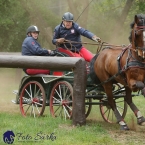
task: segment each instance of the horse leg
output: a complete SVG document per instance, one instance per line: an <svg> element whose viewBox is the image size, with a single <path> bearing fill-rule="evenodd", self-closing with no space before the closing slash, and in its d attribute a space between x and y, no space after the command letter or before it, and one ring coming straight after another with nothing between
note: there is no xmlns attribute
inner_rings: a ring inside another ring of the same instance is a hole
<svg viewBox="0 0 145 145"><path fill-rule="evenodd" d="M140 125L145 125L145 118L144 118L139 110L133 102L132 100L131 91L127 86L126 89L126 96L125 100L130 107L131 109L134 113L137 118L137 123Z"/></svg>
<svg viewBox="0 0 145 145"><path fill-rule="evenodd" d="M121 131L122 130L129 130L128 126L127 125L121 115L116 107L116 104L113 98L112 87L113 86L112 83L108 83L104 85L104 88L108 98L108 102L114 112L115 116L117 120L117 123L119 123Z"/></svg>

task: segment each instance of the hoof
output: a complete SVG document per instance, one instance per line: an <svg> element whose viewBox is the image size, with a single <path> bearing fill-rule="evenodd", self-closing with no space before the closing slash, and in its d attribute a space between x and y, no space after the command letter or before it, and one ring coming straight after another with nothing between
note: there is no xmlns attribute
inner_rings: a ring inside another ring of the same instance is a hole
<svg viewBox="0 0 145 145"><path fill-rule="evenodd" d="M126 125L121 125L120 128L120 130L129 130L128 126Z"/></svg>
<svg viewBox="0 0 145 145"><path fill-rule="evenodd" d="M137 122L140 126L141 125L145 126L145 118L143 116L139 118L138 117Z"/></svg>

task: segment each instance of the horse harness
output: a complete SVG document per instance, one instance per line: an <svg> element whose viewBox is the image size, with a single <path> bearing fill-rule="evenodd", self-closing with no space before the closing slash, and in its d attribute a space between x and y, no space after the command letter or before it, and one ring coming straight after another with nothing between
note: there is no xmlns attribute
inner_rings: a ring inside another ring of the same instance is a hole
<svg viewBox="0 0 145 145"><path fill-rule="evenodd" d="M142 25L136 26L135 27L136 29L131 31L134 31L132 32L133 34L133 42L131 43L133 43L135 47L135 51L138 55L138 51L141 50L143 53L143 58L142 58L144 62L145 58L145 23L143 19L142 18L143 22ZM143 47L138 46L138 43L136 41L136 35L138 35L138 32L142 31L143 31Z"/></svg>
<svg viewBox="0 0 145 145"><path fill-rule="evenodd" d="M115 79L116 77L120 75L123 79L125 82L127 87L126 75L125 77L125 71L126 71L131 68L138 68L145 69L145 62L138 61L137 59L133 57L132 53L131 49L132 51L131 46L132 46L130 43L130 45L124 48L123 49L123 50L119 56L117 57L118 67L118 73L117 73L108 79L104 81L97 85L95 86L99 86L104 84ZM126 63L122 68L121 63L121 58L122 58L124 54L128 49L128 57L126 59Z"/></svg>

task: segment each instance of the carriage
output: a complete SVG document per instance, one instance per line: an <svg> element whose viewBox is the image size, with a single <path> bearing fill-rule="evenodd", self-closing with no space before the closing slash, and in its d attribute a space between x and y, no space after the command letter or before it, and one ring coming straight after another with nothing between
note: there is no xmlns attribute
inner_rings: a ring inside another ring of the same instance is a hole
<svg viewBox="0 0 145 145"><path fill-rule="evenodd" d="M90 64L86 64L87 79L85 101L85 114L87 118L90 113L93 105L99 105L100 112L104 120L110 123L116 122L120 124L121 130L130 130L124 120L127 110L127 104L134 113L137 119L137 123L140 125L145 125L145 119L139 110L133 102L132 97L138 95L131 92L136 92L142 90L143 95L145 96L145 87L144 83L145 73L144 68L145 70L145 15L139 14L135 15L133 23L131 25L132 30L130 36L131 44L126 47L122 48L123 47L109 46L94 56ZM50 107L50 114L55 117L59 116L66 119L68 118L71 119L73 110L72 106L73 102L73 72L69 72L65 71L61 72L53 71L48 75L24 76L21 81L19 89L16 93L16 103L20 105L20 109L23 116L31 115L35 117L36 116L42 116L46 105ZM73 52L59 48L57 56L68 57L73 57ZM94 82L94 80L99 80L100 84ZM97 77L92 80L92 76ZM91 72L93 67L93 73Z"/></svg>
<svg viewBox="0 0 145 145"><path fill-rule="evenodd" d="M39 116L43 116L44 111L46 106L49 106L50 114L54 117L60 117L66 119L71 119L72 115L72 110L73 110L72 106L73 100L73 81L74 77L73 75L73 71L50 71L50 75L43 75L43 74L28 76L30 75L25 75L22 79L20 83L18 91L15 89L13 93L17 94L16 95L16 100L13 100L14 103L19 104L21 113L24 116L32 116L36 117ZM110 106L109 106L106 93L104 91L103 87L98 85L94 84L90 76L89 65L90 64L86 63L87 77L86 91L85 100L85 113L86 117L88 117L91 111L92 105L99 105L101 115L105 121L111 123L115 123L116 121ZM125 117L127 110L127 104L124 100L125 92L124 86L121 85L117 83L113 85L112 89L114 96L114 100L116 103L117 107L123 118ZM72 52L70 50L59 48L57 51L57 55L55 56L68 57L74 57Z"/></svg>

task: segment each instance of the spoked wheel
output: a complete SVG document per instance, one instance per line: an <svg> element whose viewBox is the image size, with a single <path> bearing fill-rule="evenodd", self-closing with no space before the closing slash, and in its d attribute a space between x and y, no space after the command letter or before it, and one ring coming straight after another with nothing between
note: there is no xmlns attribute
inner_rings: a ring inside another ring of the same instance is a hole
<svg viewBox="0 0 145 145"><path fill-rule="evenodd" d="M116 118L113 111L108 103L108 102L107 98L104 98L100 100L100 104L101 103L99 107L100 107L100 111L103 118L106 122L111 123L116 123ZM124 118L127 112L127 104L125 100L124 102L124 97L122 97L116 98L115 96L114 100L116 104L116 106L122 117ZM114 87L115 87L113 91L113 93L117 91L121 93L118 94L115 93L115 95L125 95L125 90L123 90L119 84L115 84Z"/></svg>
<svg viewBox="0 0 145 145"><path fill-rule="evenodd" d="M90 113L92 108L92 103L91 105L92 101L92 98L89 98L85 97L85 113L86 119L88 117ZM86 92L86 95L94 95L90 92Z"/></svg>
<svg viewBox="0 0 145 145"><path fill-rule="evenodd" d="M26 83L22 89L20 95L20 110L22 115L25 116L29 116L38 117L42 115L45 109L46 99L46 97L45 92L43 87L39 82L35 81L31 81L27 83Z"/></svg>
<svg viewBox="0 0 145 145"><path fill-rule="evenodd" d="M53 86L50 97L50 112L53 117L60 117L64 119L71 119L72 115L72 111L73 95L73 89L71 84L65 81L60 81L58 82Z"/></svg>
<svg viewBox="0 0 145 145"><path fill-rule="evenodd" d="M92 107L91 103L92 101L92 99L90 98L85 98L85 113L86 119L88 117L91 111Z"/></svg>

